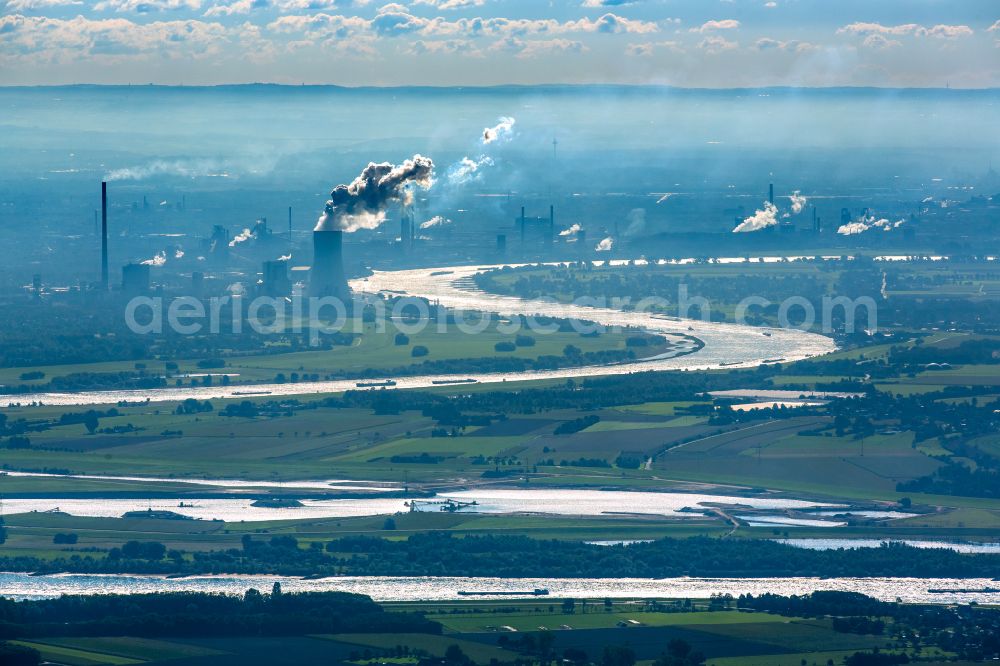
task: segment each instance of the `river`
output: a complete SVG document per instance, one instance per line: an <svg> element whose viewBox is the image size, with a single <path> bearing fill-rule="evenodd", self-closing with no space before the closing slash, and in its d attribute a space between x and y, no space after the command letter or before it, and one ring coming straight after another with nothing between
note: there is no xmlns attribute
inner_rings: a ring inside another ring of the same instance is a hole
<svg viewBox="0 0 1000 666"><path fill-rule="evenodd" d="M459 590L526 591L542 588L550 590L550 598L707 598L714 594L804 594L820 590L837 590L858 592L887 601L954 603L1000 603L1000 594L977 591L998 586L991 579L847 578L693 578L643 579L629 578L607 579L470 578L448 577L338 577L309 580L278 576L224 575L175 578L146 575L61 574L37 576L21 573L0 573L0 595L18 599L55 597L64 594L110 594L193 591L241 594L250 588L267 591L276 580L285 592L322 591L342 591L368 595L379 601L457 600ZM929 589L978 590L973 592L930 593Z"/></svg>
<svg viewBox="0 0 1000 666"><path fill-rule="evenodd" d="M474 274L500 266L460 266L382 272L351 282L352 290L361 293L379 293L426 298L445 307L477 312L490 312L507 317L515 315L530 316L541 314L554 317L592 321L607 327L630 326L669 336L679 345L673 357L641 360L633 363L510 373L482 373L462 374L480 382L492 384L513 381L575 378L657 370L691 370L724 367L752 367L773 359L794 361L835 351L834 341L825 336L793 329L759 328L744 325L664 318L653 314L570 304L558 304L483 293L470 284ZM334 380L330 381L202 387L174 387L144 390L98 391L22 394L0 397L0 405L43 403L49 405L93 405L149 401L180 401L188 398L205 399L237 398L248 392L281 396L333 393L356 388L357 380ZM395 378L397 388L426 388L455 376L424 375ZM704 347L696 352L677 355L695 348L683 335L692 335L704 342Z"/></svg>
<svg viewBox="0 0 1000 666"><path fill-rule="evenodd" d="M624 514L682 517L700 517L699 513L687 513L685 507L698 509L707 504L736 504L763 510L806 509L835 506L816 502L770 497L744 497L695 493L615 491L560 489L484 488L443 493L433 499L435 503L448 499L464 503L476 502L475 506L467 506L460 511L493 514L513 514L522 513L585 516ZM9 514L58 510L69 515L91 517L119 517L129 511L164 510L199 519L233 522L294 519L339 518L375 515L388 515L409 511L404 498L303 499L301 507L271 508L252 506L252 498L245 497L201 499L186 497L173 499L53 498L4 498L4 511ZM418 504L425 502L422 510L438 511L440 506L417 499ZM825 526L835 526L840 523L824 522Z"/></svg>

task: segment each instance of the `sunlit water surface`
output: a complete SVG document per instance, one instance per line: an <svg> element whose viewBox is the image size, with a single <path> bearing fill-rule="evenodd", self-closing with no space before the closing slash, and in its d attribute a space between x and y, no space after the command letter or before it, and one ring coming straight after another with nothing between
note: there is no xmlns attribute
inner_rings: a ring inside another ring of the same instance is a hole
<svg viewBox="0 0 1000 666"><path fill-rule="evenodd" d="M680 517L693 515L682 511L686 507L697 508L706 503L737 504L760 509L804 509L837 505L769 497L741 497L705 494L559 489L479 489L446 493L434 498L434 503L450 499L466 503L477 502L459 511L495 514L530 513L565 515L643 514ZM231 522L285 519L332 518L392 514L409 511L405 498L374 498L357 499L301 500L303 506L280 508L253 507L253 498L214 499L108 499L16 498L4 500L6 514L58 510L71 515L93 517L118 517L129 511L166 510L194 518ZM441 505L424 503L420 510L439 511Z"/></svg>
<svg viewBox="0 0 1000 666"><path fill-rule="evenodd" d="M507 317L515 315L531 316L541 314L549 316L595 322L604 326L631 326L670 336L677 345L673 355L631 363L511 373L474 373L468 376L482 383L501 383L506 381L556 379L659 370L687 370L727 367L751 367L770 360L794 361L835 351L833 340L820 334L780 328L764 329L744 325L661 318L647 313L536 301L484 293L475 289L469 279L477 273L494 267L461 266L382 272L351 282L353 291L364 293L388 293L427 298L444 306L472 312L488 312ZM180 401L188 398L205 399L235 398L250 390L245 386L180 387L140 390L23 394L0 398L0 404L29 404L36 401L51 405L109 404L124 401ZM357 380L326 381L252 385L253 392L280 396L338 392L356 388ZM395 378L397 388L424 388L455 376L426 375ZM704 342L704 347L695 353L677 356L694 348L682 335L693 335Z"/></svg>
<svg viewBox="0 0 1000 666"><path fill-rule="evenodd" d="M459 600L458 591L529 591L545 587L553 598L657 598L707 598L714 594L805 594L819 590L839 590L863 593L885 601L961 603L1000 603L1000 594L978 591L931 593L929 589L980 590L998 586L989 579L845 578L695 578L643 579L626 578L608 579L584 579L417 577L340 577L310 580L276 576L197 576L175 579L158 576L130 575L63 574L35 577L21 573L0 573L0 595L21 599L54 597L64 594L111 594L190 591L241 594L250 588L266 590L277 580L285 592L318 591L341 591L368 595L378 601Z"/></svg>

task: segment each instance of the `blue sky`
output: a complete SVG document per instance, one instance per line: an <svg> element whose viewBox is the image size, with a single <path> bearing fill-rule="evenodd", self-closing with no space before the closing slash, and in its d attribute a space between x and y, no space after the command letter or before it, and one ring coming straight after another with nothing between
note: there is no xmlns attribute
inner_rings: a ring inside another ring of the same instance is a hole
<svg viewBox="0 0 1000 666"><path fill-rule="evenodd" d="M1000 1L987 0L415 0L395 3L361 0L0 0L0 85L87 83L148 83L200 85L259 82L359 85L472 85L570 83L663 84L696 87L788 86L1000 87Z"/></svg>

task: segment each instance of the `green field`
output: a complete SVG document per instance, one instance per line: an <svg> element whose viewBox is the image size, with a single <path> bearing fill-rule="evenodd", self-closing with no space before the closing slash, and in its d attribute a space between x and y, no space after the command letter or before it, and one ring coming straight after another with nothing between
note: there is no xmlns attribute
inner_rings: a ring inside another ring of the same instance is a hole
<svg viewBox="0 0 1000 666"><path fill-rule="evenodd" d="M478 663L489 663L493 659L503 662L509 662L517 659L517 653L476 642L465 640L455 636L439 636L423 634L393 634L389 635L369 634L337 634L323 637L348 645L382 649L392 649L399 645L404 645L414 650L418 650L433 656L442 657L449 646L458 645L465 654Z"/></svg>
<svg viewBox="0 0 1000 666"><path fill-rule="evenodd" d="M227 359L224 368L203 369L196 363L201 359L175 359L178 368L167 370L163 360L150 359L42 366L0 368L0 385L42 386L53 378L79 373L133 372L138 368L154 374L167 372L169 384L199 384L204 373L230 374L230 383L271 382L280 372L289 378L293 374L317 374L321 377L394 369L429 361L507 357L535 359L541 356L562 356L565 345L572 344L584 352L624 350L628 331L608 331L598 337L583 336L576 332L527 332L535 341L534 346L520 346L509 352L497 352L494 347L498 342L513 342L514 334L497 332L496 323L476 334L464 333L454 324L445 325L430 321L423 330L411 334L406 344L396 344L397 328L392 322L380 328L374 324L351 320L343 330L358 334L353 344L321 350L294 351L279 344L272 344L258 354L233 356ZM416 358L412 356L413 347L426 346L428 355ZM39 371L45 376L35 379L21 379L22 374ZM649 349L650 355L660 353L660 349Z"/></svg>

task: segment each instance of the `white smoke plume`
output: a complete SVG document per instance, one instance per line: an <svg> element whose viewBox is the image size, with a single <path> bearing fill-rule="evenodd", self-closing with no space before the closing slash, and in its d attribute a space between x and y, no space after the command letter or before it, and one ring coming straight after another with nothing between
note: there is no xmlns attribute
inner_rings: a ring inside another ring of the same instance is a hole
<svg viewBox="0 0 1000 666"><path fill-rule="evenodd" d="M162 176L171 176L191 178L202 177L230 177L231 166L217 160L203 159L195 160L156 160L144 165L110 170L103 179L109 182L125 180L144 180L151 177Z"/></svg>
<svg viewBox="0 0 1000 666"><path fill-rule="evenodd" d="M482 155L475 160L468 157L464 157L449 168L446 176L449 184L458 186L482 179L482 167L494 166L494 161L488 156Z"/></svg>
<svg viewBox="0 0 1000 666"><path fill-rule="evenodd" d="M142 261L141 264L150 266L159 267L165 265L167 259L165 251L161 251L149 259Z"/></svg>
<svg viewBox="0 0 1000 666"><path fill-rule="evenodd" d="M340 184L332 190L324 211L318 220L315 231L336 230L352 232L362 229L375 229L385 221L387 207L392 203L400 201L409 204L412 199L412 187L427 189L433 185L434 162L429 158L418 154L398 165L386 162L378 164L371 162L349 185Z"/></svg>
<svg viewBox="0 0 1000 666"><path fill-rule="evenodd" d="M231 239L228 243L229 247L234 247L248 240L253 237L253 232L248 228L244 228L244 230L240 233Z"/></svg>
<svg viewBox="0 0 1000 666"><path fill-rule="evenodd" d="M875 215L871 215L849 223L839 227L837 233L843 235L854 235L863 233L873 229L880 229L884 231L890 231L904 224L905 219L901 219L895 222L893 222L886 218L880 218L876 219Z"/></svg>
<svg viewBox="0 0 1000 666"><path fill-rule="evenodd" d="M287 255L278 256L277 261L285 262L289 261L292 257L292 255L290 254L285 254Z"/></svg>
<svg viewBox="0 0 1000 666"><path fill-rule="evenodd" d="M559 236L567 237L576 235L581 229L581 225L575 223L568 228L559 232Z"/></svg>
<svg viewBox="0 0 1000 666"><path fill-rule="evenodd" d="M599 242L596 246L594 251L601 252L605 251L609 251L613 248L614 240L610 237L606 237Z"/></svg>
<svg viewBox="0 0 1000 666"><path fill-rule="evenodd" d="M419 225L419 229L426 229L438 226L444 226L453 223L450 219L437 215L424 222Z"/></svg>
<svg viewBox="0 0 1000 666"><path fill-rule="evenodd" d="M179 247L175 249L174 256L175 259L181 259L184 257L185 253L183 249Z"/></svg>
<svg viewBox="0 0 1000 666"><path fill-rule="evenodd" d="M638 235L644 232L646 227L646 213L645 209L640 208L636 208L631 210L627 217L628 225L624 232L624 237L630 237Z"/></svg>
<svg viewBox="0 0 1000 666"><path fill-rule="evenodd" d="M807 198L801 195L799 190L795 190L789 197L792 208L792 214L797 215L803 210L807 202Z"/></svg>
<svg viewBox="0 0 1000 666"><path fill-rule="evenodd" d="M853 222L846 224L839 227L837 233L843 235L854 235L862 233L868 230L869 226L862 222Z"/></svg>
<svg viewBox="0 0 1000 666"><path fill-rule="evenodd" d="M746 218L738 225L733 230L734 233L744 233L758 231L777 224L777 206L765 200L763 209L758 209L753 216Z"/></svg>
<svg viewBox="0 0 1000 666"><path fill-rule="evenodd" d="M465 156L447 169L445 183L449 186L458 187L483 180L485 168L495 166L493 158L485 154L481 154L476 158ZM487 145L511 140L515 119L511 117L500 117L498 125L484 129L481 136L481 145Z"/></svg>
<svg viewBox="0 0 1000 666"><path fill-rule="evenodd" d="M492 127L484 128L482 136L482 144L487 145L499 141L508 141L513 131L513 127L516 121L513 117L504 116L498 119L498 124Z"/></svg>

